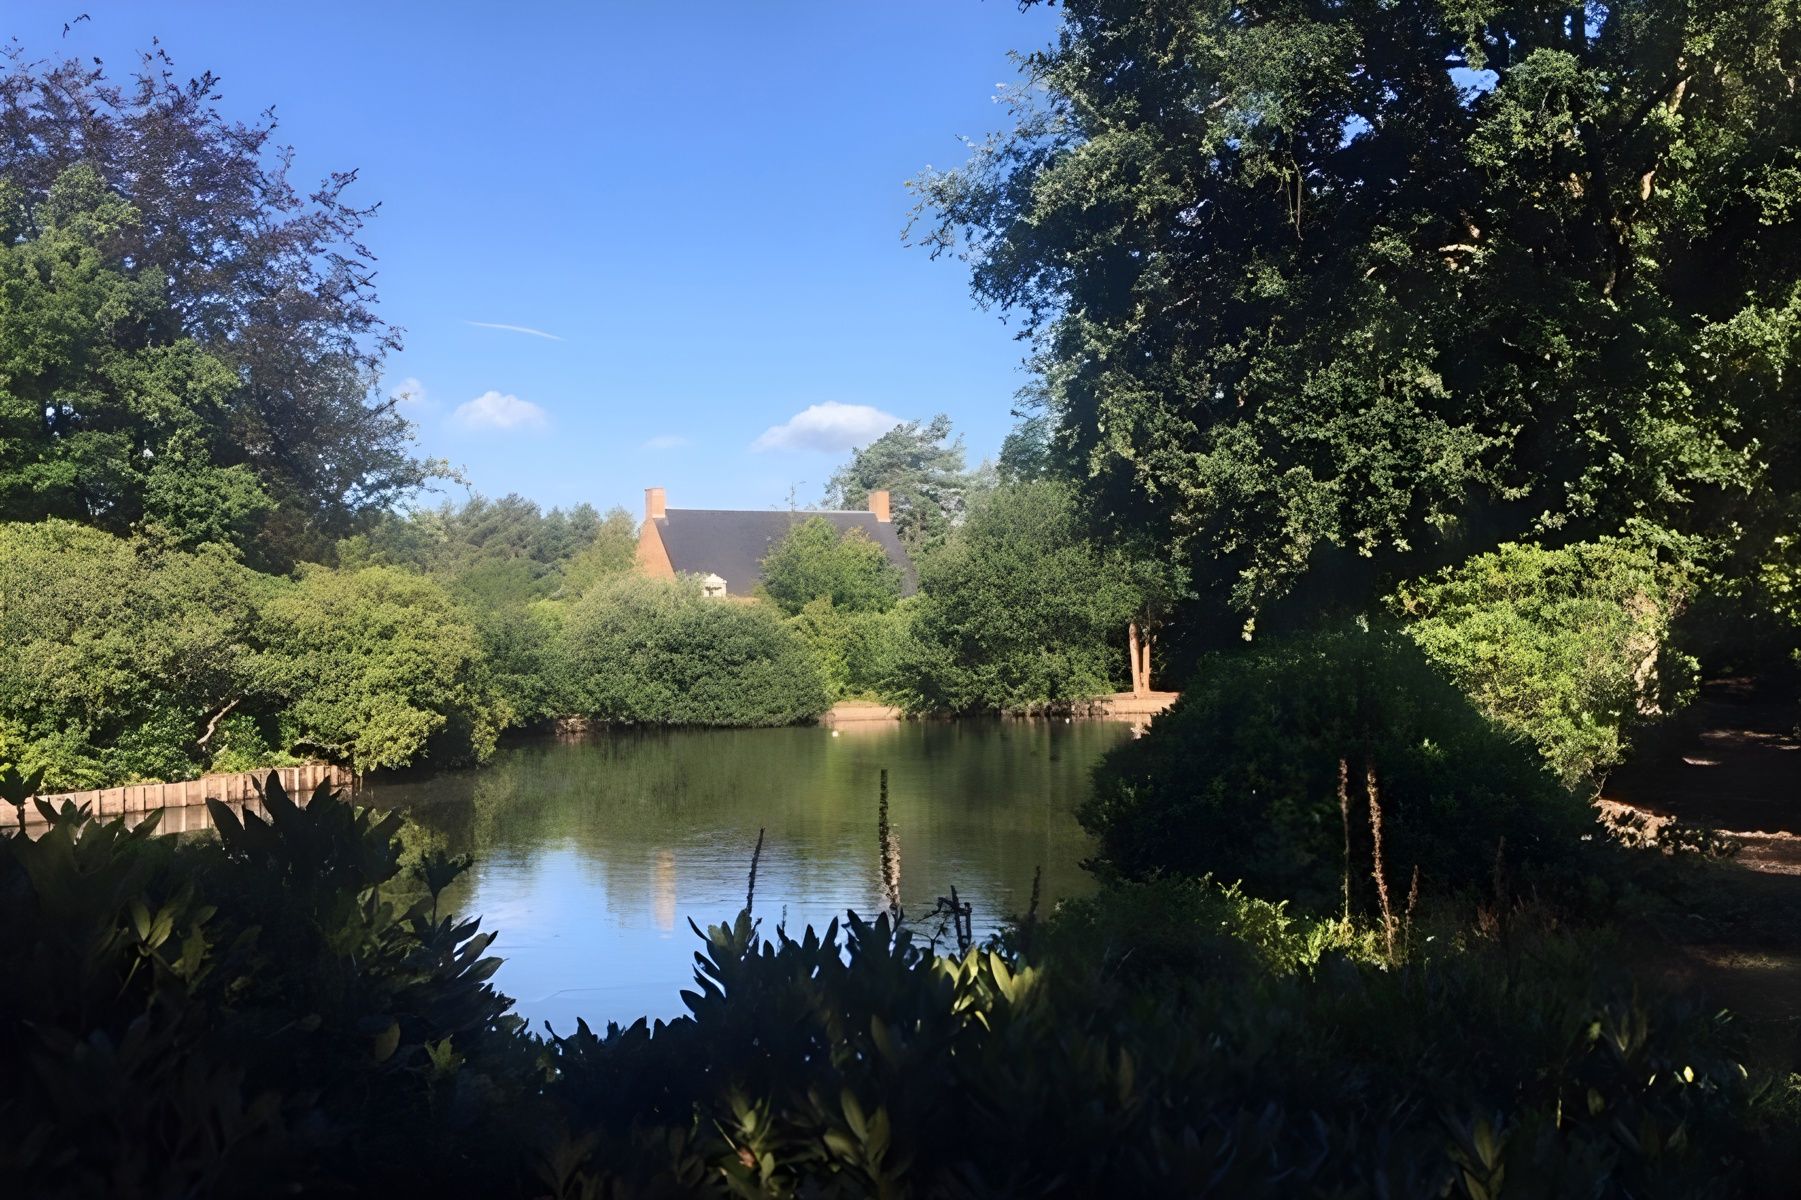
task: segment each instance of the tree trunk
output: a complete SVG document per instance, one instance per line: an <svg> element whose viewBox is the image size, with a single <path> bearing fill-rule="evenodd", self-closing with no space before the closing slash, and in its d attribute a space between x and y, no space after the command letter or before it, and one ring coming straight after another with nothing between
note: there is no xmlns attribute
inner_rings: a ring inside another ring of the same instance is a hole
<svg viewBox="0 0 1801 1200"><path fill-rule="evenodd" d="M1134 697L1144 696L1143 663L1140 653L1140 641L1137 621L1132 621L1128 627L1128 648L1131 667L1132 693Z"/></svg>
<svg viewBox="0 0 1801 1200"><path fill-rule="evenodd" d="M1142 688L1142 695L1148 696L1152 689L1151 652L1154 636L1147 630L1142 640L1141 650L1142 664L1139 675Z"/></svg>

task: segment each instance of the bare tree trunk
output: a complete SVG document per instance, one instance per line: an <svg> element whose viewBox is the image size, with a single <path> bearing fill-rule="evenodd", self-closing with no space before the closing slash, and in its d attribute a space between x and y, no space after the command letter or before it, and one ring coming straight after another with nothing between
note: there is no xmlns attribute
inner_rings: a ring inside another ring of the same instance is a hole
<svg viewBox="0 0 1801 1200"><path fill-rule="evenodd" d="M1143 694L1148 696L1152 689L1151 653L1154 637L1147 628L1143 638L1141 648L1142 665L1140 673L1140 678L1143 690Z"/></svg>
<svg viewBox="0 0 1801 1200"><path fill-rule="evenodd" d="M1135 698L1144 696L1143 663L1140 653L1140 643L1138 623L1134 621L1128 625L1128 648L1131 667L1132 693Z"/></svg>

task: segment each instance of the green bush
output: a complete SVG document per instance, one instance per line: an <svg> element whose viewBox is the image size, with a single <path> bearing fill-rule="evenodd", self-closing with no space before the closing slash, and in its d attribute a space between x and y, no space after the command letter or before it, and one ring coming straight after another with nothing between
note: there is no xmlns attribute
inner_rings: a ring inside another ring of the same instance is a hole
<svg viewBox="0 0 1801 1200"><path fill-rule="evenodd" d="M506 1001L487 981L499 964L483 953L494 935L478 933L478 923L437 915L435 897L458 867L440 858L422 861L413 880L400 875L399 818L360 813L320 792L305 809L290 803L272 777L266 790L270 821L214 807L223 840L158 839L153 817L131 830L65 813L39 838L0 837L0 1009L0 1106L10 1130L0 1150L0 1193L43 1197L296 1194L352 1190L372 1194L476 1194L512 1184L516 1165L473 1142L474 1119L488 1135L531 1079L532 1051Z"/></svg>
<svg viewBox="0 0 1801 1200"><path fill-rule="evenodd" d="M600 581L571 606L564 621L561 644L571 713L611 722L680 725L755 726L788 724L817 716L831 704L819 666L805 641L787 625L773 605L706 598L692 579L665 581L628 576Z"/></svg>
<svg viewBox="0 0 1801 1200"><path fill-rule="evenodd" d="M902 572L882 548L861 529L851 528L841 533L824 518L812 517L798 523L763 557L761 591L791 617L819 598L828 599L836 609L852 612L885 612L900 599Z"/></svg>
<svg viewBox="0 0 1801 1200"><path fill-rule="evenodd" d="M788 622L811 648L831 697L835 700L876 698L886 683L905 634L910 610L906 604L886 612L849 611L837 608L829 597L823 596L803 606Z"/></svg>
<svg viewBox="0 0 1801 1200"><path fill-rule="evenodd" d="M1067 487L1047 480L998 487L975 505L966 523L919 563L921 593L910 625L911 635L896 655L889 691L895 701L911 711L1032 711L1064 708L1109 693L1125 656L1117 648L1137 603L1132 572L1088 541Z"/></svg>
<svg viewBox="0 0 1801 1200"><path fill-rule="evenodd" d="M307 566L296 585L272 597L264 611L269 649L267 676L272 691L281 698L285 745L320 752L363 769L400 767L427 756L442 764L486 758L512 714L488 675L478 634L441 584L392 566L341 572Z"/></svg>
<svg viewBox="0 0 1801 1200"><path fill-rule="evenodd" d="M1525 742L1482 716L1399 632L1351 629L1265 642L1202 660L1181 700L1154 721L1147 735L1112 750L1097 768L1093 793L1079 815L1098 840L1099 862L1114 875L1143 879L1165 872L1240 881L1258 897L1287 899L1315 912L1341 907L1348 889L1353 910L1362 914L1380 907L1374 884L1374 841L1367 781L1373 776L1382 823L1384 870L1392 910L1403 905L1416 869L1426 890L1440 892L1490 885L1500 855L1507 870L1571 855L1592 819L1582 803L1560 786Z"/></svg>
<svg viewBox="0 0 1801 1200"><path fill-rule="evenodd" d="M1671 624L1688 599L1689 584L1682 570L1660 564L1652 550L1612 540L1551 549L1512 543L1400 591L1396 604L1409 619L1408 633L1486 715L1532 740L1566 786L1598 788L1608 770L1623 759L1632 729L1686 702L1695 687L1696 663L1670 648Z"/></svg>
<svg viewBox="0 0 1801 1200"><path fill-rule="evenodd" d="M216 546L188 552L145 539L127 540L81 524L55 521L0 525L0 748L0 757L45 772L48 789L92 788L139 780L192 778L208 766L218 740L205 738L208 724L255 696L259 685L260 609L283 582L259 575Z"/></svg>
<svg viewBox="0 0 1801 1200"><path fill-rule="evenodd" d="M686 1018L533 1037L489 982L498 965L477 922L440 913L438 898L467 862L403 850L401 818L356 810L322 790L299 808L271 784L267 820L214 806L220 839L176 842L62 813L40 839L0 838L0 1006L0 1108L13 1123L0 1148L0 1192L39 1196L341 1194L463 1196L952 1195L1735 1196L1782 1183L1749 1172L1796 1135L1793 1106L1738 1064L1738 1046L1723 1018L1641 990L1570 934L1517 925L1378 966L1341 922L1313 922L1205 881L1167 881L1106 891L1013 936L1031 948L937 954L886 917L764 939L750 913L705 932Z"/></svg>

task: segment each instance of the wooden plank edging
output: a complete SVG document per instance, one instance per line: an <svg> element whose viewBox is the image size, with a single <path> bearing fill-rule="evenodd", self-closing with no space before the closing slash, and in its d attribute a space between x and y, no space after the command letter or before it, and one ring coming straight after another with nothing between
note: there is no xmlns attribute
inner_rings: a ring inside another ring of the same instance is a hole
<svg viewBox="0 0 1801 1200"><path fill-rule="evenodd" d="M353 783L351 772L343 766L325 763L310 763L299 766L204 776L196 780L135 784L101 789L45 794L38 798L58 809L66 802L88 806L96 818L107 818L170 808L198 807L208 799L218 799L228 804L241 804L258 799L262 783L272 771L290 796L305 798L323 781L347 790ZM27 806L27 822L40 819L34 806Z"/></svg>

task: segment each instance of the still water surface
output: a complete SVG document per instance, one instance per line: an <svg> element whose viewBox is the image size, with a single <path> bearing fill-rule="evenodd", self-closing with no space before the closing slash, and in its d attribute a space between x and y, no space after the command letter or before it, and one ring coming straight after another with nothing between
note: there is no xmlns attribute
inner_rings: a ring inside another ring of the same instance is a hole
<svg viewBox="0 0 1801 1200"><path fill-rule="evenodd" d="M785 918L792 933L852 909L872 917L883 905L877 842L879 772L890 772L890 821L899 838L902 901L910 916L925 915L953 884L971 904L978 938L1027 906L1035 868L1042 867L1044 903L1085 893L1092 886L1079 864L1091 847L1073 816L1098 756L1129 735L1128 725L1111 722L1000 721L850 725L836 738L825 728L618 733L580 741L544 741L509 748L479 771L375 784L358 797L364 803L400 808L476 862L444 900L501 933L492 950L506 960L495 981L527 1018L568 1031L580 1015L592 1024L679 1015L699 942L687 925L729 921L744 903L748 869L760 827L766 831L754 909L768 931Z"/></svg>

